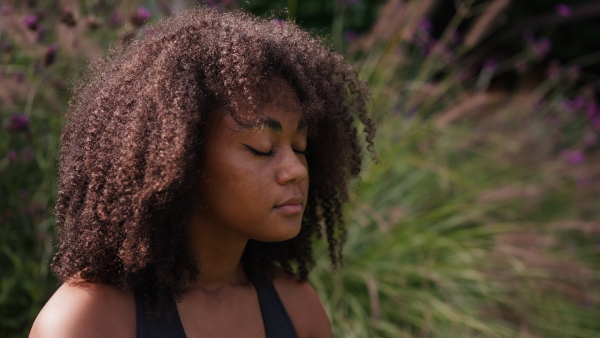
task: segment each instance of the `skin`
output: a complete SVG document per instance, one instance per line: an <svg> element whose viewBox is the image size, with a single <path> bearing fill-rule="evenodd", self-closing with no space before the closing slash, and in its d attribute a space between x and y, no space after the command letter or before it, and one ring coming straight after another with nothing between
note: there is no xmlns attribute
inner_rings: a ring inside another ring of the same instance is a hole
<svg viewBox="0 0 600 338"><path fill-rule="evenodd" d="M188 243L197 255L202 273L198 280L189 284L181 302L176 305L187 337L265 337L260 309L255 289L246 276L240 261L244 249L249 239L264 241L281 241L292 238L300 231L302 216L306 203L309 181L307 159L305 154L307 133L297 109L299 102L290 86L284 82L273 79L273 100L262 107L261 113L268 121L252 127L241 127L228 113L210 124L205 143L204 163L198 182L199 204L188 227ZM72 282L63 284L39 313L29 337L136 337L135 302L132 294L123 293L110 285ZM273 281L299 337L332 337L331 325L315 290L307 283L302 283L280 270Z"/></svg>

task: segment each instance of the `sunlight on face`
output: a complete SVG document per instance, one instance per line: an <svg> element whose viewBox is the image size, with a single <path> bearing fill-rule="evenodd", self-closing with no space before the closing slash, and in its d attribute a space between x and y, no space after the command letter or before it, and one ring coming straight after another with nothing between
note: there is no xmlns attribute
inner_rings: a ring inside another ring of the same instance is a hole
<svg viewBox="0 0 600 338"><path fill-rule="evenodd" d="M194 217L202 227L208 228L222 236L232 236L242 239L251 239L268 242L287 240L294 237L299 233L308 193L308 166L306 157L307 137L307 127L302 122L298 99L287 82L270 81L275 88L271 96L272 100L261 107L262 122L251 127L241 126L228 114L211 125L205 140L205 157L199 184L200 204ZM286 109L286 104L292 109Z"/></svg>

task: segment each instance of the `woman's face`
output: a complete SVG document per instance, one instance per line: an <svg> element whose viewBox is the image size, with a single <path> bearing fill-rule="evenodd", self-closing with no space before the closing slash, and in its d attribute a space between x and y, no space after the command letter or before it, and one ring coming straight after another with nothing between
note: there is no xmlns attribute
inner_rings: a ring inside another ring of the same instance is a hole
<svg viewBox="0 0 600 338"><path fill-rule="evenodd" d="M199 183L200 203L195 215L195 224L211 231L218 231L221 236L233 236L267 242L282 241L295 237L300 231L302 216L306 205L309 183L307 159L305 154L307 143L307 128L301 121L301 114L291 107L299 107L298 99L286 82L282 91L261 109L261 115L265 117L265 122L253 127L242 127L227 113L210 125L204 144L204 162Z"/></svg>

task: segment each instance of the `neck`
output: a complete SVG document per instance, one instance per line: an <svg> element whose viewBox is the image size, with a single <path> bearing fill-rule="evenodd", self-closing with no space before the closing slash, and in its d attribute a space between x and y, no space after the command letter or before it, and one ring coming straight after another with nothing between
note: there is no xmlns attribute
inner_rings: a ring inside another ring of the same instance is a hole
<svg viewBox="0 0 600 338"><path fill-rule="evenodd" d="M234 286L248 283L241 261L242 255L247 243L247 239L225 233L222 229L222 227L211 225L209 221L203 219L197 214L193 216L188 228L188 243L195 254L198 262L198 268L200 272L199 278L188 286L191 288L198 288L207 291L217 291L229 286Z"/></svg>

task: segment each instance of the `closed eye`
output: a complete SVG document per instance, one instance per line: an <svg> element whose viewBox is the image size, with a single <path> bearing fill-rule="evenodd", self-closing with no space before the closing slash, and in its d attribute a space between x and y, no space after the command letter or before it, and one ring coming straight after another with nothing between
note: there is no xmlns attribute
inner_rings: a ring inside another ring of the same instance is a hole
<svg viewBox="0 0 600 338"><path fill-rule="evenodd" d="M272 150L268 152L262 152L248 145L244 144L241 145L243 145L253 154L257 156L260 156L265 157L272 156L276 153L274 152L276 151ZM310 154L310 151L307 149L303 151L294 149L294 152L300 155L302 155L306 156Z"/></svg>
<svg viewBox="0 0 600 338"><path fill-rule="evenodd" d="M273 156L275 152L272 150L268 152L262 152L248 145L244 144L243 145L253 154L259 156L267 157L268 156Z"/></svg>
<svg viewBox="0 0 600 338"><path fill-rule="evenodd" d="M301 155L305 155L305 156L310 154L310 151L307 149L303 151L299 150L294 150L294 152Z"/></svg>

